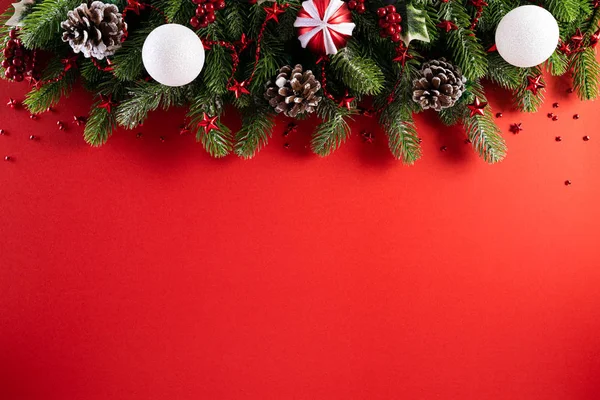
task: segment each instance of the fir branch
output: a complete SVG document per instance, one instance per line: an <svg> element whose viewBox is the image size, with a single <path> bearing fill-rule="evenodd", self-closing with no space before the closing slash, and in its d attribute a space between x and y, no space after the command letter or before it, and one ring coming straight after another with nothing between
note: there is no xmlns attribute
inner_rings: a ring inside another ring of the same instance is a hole
<svg viewBox="0 0 600 400"><path fill-rule="evenodd" d="M105 144L109 137L116 128L117 124L114 113L99 107L101 100L97 100L91 108L84 131L84 140L89 144L95 147Z"/></svg>
<svg viewBox="0 0 600 400"><path fill-rule="evenodd" d="M26 48L31 49L42 49L46 47L53 41L60 40L60 34L61 30L60 23L66 19L69 11L81 4L81 0L45 0L37 3L33 8L33 10L23 21L23 26L20 37Z"/></svg>
<svg viewBox="0 0 600 400"><path fill-rule="evenodd" d="M460 27L456 30L450 31L447 35L447 45L452 53L454 63L460 67L465 77L471 80L480 78L486 75L488 67L485 50L474 34L470 30Z"/></svg>
<svg viewBox="0 0 600 400"><path fill-rule="evenodd" d="M77 71L73 69L66 72L62 78L57 81L52 81L63 73L63 66L58 59L54 58L48 64L42 74L41 81L49 81L38 89L34 89L27 94L24 104L33 115L44 111L49 107L56 105L62 97L67 97L70 93L77 76Z"/></svg>
<svg viewBox="0 0 600 400"><path fill-rule="evenodd" d="M567 71L569 67L569 60L568 56L564 54L557 50L551 56L546 62L546 69L554 76L559 76L564 75Z"/></svg>
<svg viewBox="0 0 600 400"><path fill-rule="evenodd" d="M506 144L501 135L501 132L495 123L492 115L491 108L488 107L483 116L480 115L470 116L469 109L464 105L462 105L464 114L463 124L469 139L473 147L484 161L491 164L502 161L506 156Z"/></svg>
<svg viewBox="0 0 600 400"><path fill-rule="evenodd" d="M223 94L227 93L227 83L231 74L232 68L232 63L231 56L226 49L215 44L206 54L206 60L204 66L203 77L203 81L209 91L215 94Z"/></svg>
<svg viewBox="0 0 600 400"><path fill-rule="evenodd" d="M583 100L592 100L597 98L599 94L600 76L600 65L597 60L595 52L593 48L588 48L574 55L572 62L573 70L573 76L574 88L577 93L579 98Z"/></svg>
<svg viewBox="0 0 600 400"><path fill-rule="evenodd" d="M232 2L226 5L228 6L222 11L222 14L223 27L227 33L227 35L230 41L236 40L240 38L244 30L244 25L245 19L244 15L243 4L239 2Z"/></svg>
<svg viewBox="0 0 600 400"><path fill-rule="evenodd" d="M171 87L159 84L155 82L140 82L129 89L129 95L127 99L117 106L116 119L119 125L129 129L133 129L145 120L149 112L156 110L159 106L166 110L172 106L179 105L183 105L186 99L186 87Z"/></svg>
<svg viewBox="0 0 600 400"><path fill-rule="evenodd" d="M203 128L199 128L196 124L194 128L196 131L196 137L197 141L201 142L204 148L212 157L219 158L227 156L233 149L233 136L231 130L219 120L217 123L218 129L214 129L207 133L204 132Z"/></svg>
<svg viewBox="0 0 600 400"><path fill-rule="evenodd" d="M319 116L324 120L317 128L311 140L311 148L314 153L322 157L329 155L334 151L338 149L341 144L347 139L351 132L347 120L353 114L353 110L349 110L343 107L339 107L331 100L327 99L323 99L320 104L318 110Z"/></svg>
<svg viewBox="0 0 600 400"><path fill-rule="evenodd" d="M578 0L546 0L545 5L549 11L553 14L556 19L561 22L565 22L569 23L575 21L579 14L580 10L580 6Z"/></svg>
<svg viewBox="0 0 600 400"><path fill-rule="evenodd" d="M536 112L543 102L544 98L545 88L538 89L537 94L535 94L531 91L527 90L528 82L528 77L536 77L542 74L540 67L533 67L531 68L525 68L521 69L522 73L521 84L514 94L514 102L517 108L525 112ZM540 83L545 83L543 77Z"/></svg>
<svg viewBox="0 0 600 400"><path fill-rule="evenodd" d="M188 23L190 19L194 16L196 5L192 1L188 0L160 0L156 2L156 7L164 12L170 24L171 23L175 23L184 25Z"/></svg>
<svg viewBox="0 0 600 400"><path fill-rule="evenodd" d="M265 108L261 109L251 108L243 110L242 123L242 128L235 134L235 141L234 150L237 155L245 159L253 158L259 150L267 144L268 140L272 135L272 130L274 126L274 116L271 110Z"/></svg>
<svg viewBox="0 0 600 400"><path fill-rule="evenodd" d="M377 95L382 91L385 78L382 71L372 59L362 57L356 53L356 45L349 44L348 46L338 51L336 55L332 58L331 67L339 79L354 93L358 95Z"/></svg>
<svg viewBox="0 0 600 400"><path fill-rule="evenodd" d="M142 48L145 40L151 32L156 26L149 24L149 26L145 26L136 30L130 34L122 46L116 53L113 58L114 68L114 76L118 79L124 81L133 81L141 77L144 70L142 58Z"/></svg>
<svg viewBox="0 0 600 400"><path fill-rule="evenodd" d="M496 51L492 53L488 53L488 71L486 75L486 78L506 89L515 90L519 88L522 83L522 72L520 68L508 64Z"/></svg>
<svg viewBox="0 0 600 400"><path fill-rule="evenodd" d="M261 49L261 55L258 61L255 73L254 78L249 87L250 91L256 95L262 96L264 91L264 86L268 80L274 77L280 67L286 64L285 50L282 42L276 38L270 37L265 37ZM246 71L246 75L249 76L253 68L253 63L249 63Z"/></svg>

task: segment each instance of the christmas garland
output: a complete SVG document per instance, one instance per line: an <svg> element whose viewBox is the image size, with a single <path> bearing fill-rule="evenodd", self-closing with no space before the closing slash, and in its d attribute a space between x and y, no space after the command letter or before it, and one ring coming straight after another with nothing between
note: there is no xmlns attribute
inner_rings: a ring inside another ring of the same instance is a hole
<svg viewBox="0 0 600 400"><path fill-rule="evenodd" d="M421 157L420 141L413 120L414 114L429 109L435 110L444 124L464 126L469 141L484 160L492 164L503 159L507 150L485 96L482 80L487 80L513 92L515 106L526 113L536 111L543 101L545 88L543 68L553 75L573 74L573 89L582 100L594 99L599 95L600 68L594 51L600 38L600 0L545 0L534 2L514 0L347 0L243 0L115 0L84 3L80 0L22 0L0 16L1 77L16 81L28 80L32 88L23 104L34 114L44 112L69 94L78 79L96 98L85 123L84 139L93 146L103 145L118 126L134 130L153 109L187 105L189 111L182 130L193 133L211 155L220 158L231 153L250 159L268 142L277 113L289 118L305 118L314 113L321 120L311 138L312 151L324 157L339 147L350 134L349 122L359 113L376 119L386 132L393 156L409 165ZM221 120L229 105L239 109L244 124L235 134Z"/></svg>

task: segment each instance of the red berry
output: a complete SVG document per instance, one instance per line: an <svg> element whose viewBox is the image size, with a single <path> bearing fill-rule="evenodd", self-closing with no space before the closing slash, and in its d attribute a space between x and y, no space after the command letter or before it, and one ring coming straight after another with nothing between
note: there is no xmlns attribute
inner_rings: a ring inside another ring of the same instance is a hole
<svg viewBox="0 0 600 400"><path fill-rule="evenodd" d="M357 1L355 0L350 0L348 3L348 8L352 10L354 10L355 9L357 5Z"/></svg>
<svg viewBox="0 0 600 400"><path fill-rule="evenodd" d="M23 55L23 49L21 48L16 48L14 51L14 56L17 57L22 57Z"/></svg>
<svg viewBox="0 0 600 400"><path fill-rule="evenodd" d="M378 22L379 27L383 28L387 28L389 25L389 23L384 20L386 19L380 19Z"/></svg>
<svg viewBox="0 0 600 400"><path fill-rule="evenodd" d="M200 6L198 7L197 8L195 14L197 17L201 17L205 15L206 13L205 9Z"/></svg>
<svg viewBox="0 0 600 400"><path fill-rule="evenodd" d="M11 49L16 47L17 45L16 41L11 39L12 40L7 41L6 46L6 48L10 48Z"/></svg>
<svg viewBox="0 0 600 400"><path fill-rule="evenodd" d="M14 76L14 80L17 82L19 82L23 81L24 77L23 74L19 73Z"/></svg>
<svg viewBox="0 0 600 400"><path fill-rule="evenodd" d="M15 67L19 67L23 65L23 60L20 58L13 58L12 63Z"/></svg>
<svg viewBox="0 0 600 400"><path fill-rule="evenodd" d="M11 64L12 63L8 60L6 59L4 60L3 60L1 64L2 66L2 68L8 68Z"/></svg>
<svg viewBox="0 0 600 400"><path fill-rule="evenodd" d="M394 33L396 34L391 35L391 37L390 37L393 43L394 42L399 42L401 39L401 37L399 33Z"/></svg>
<svg viewBox="0 0 600 400"><path fill-rule="evenodd" d="M197 17L192 17L189 22L191 26L195 29L198 29L200 25L200 23Z"/></svg>
<svg viewBox="0 0 600 400"><path fill-rule="evenodd" d="M3 52L4 57L7 58L11 58L13 57L13 53L12 49L6 48L5 48Z"/></svg>
<svg viewBox="0 0 600 400"><path fill-rule="evenodd" d="M377 10L377 14L379 18L382 18L386 16L387 12L385 8L386 7L382 7Z"/></svg>
<svg viewBox="0 0 600 400"><path fill-rule="evenodd" d="M209 24L214 22L216 19L215 15L216 14L212 13L205 16L205 17L207 21Z"/></svg>
<svg viewBox="0 0 600 400"><path fill-rule="evenodd" d="M356 6L356 12L360 14L361 14L365 13L366 9L364 4L362 3L361 3Z"/></svg>
<svg viewBox="0 0 600 400"><path fill-rule="evenodd" d="M226 7L226 3L225 0L219 0L215 1L215 8L218 10L222 10Z"/></svg>
<svg viewBox="0 0 600 400"><path fill-rule="evenodd" d="M389 5L385 7L387 13L396 13L396 9L394 5Z"/></svg>
<svg viewBox="0 0 600 400"><path fill-rule="evenodd" d="M193 3L197 5L201 5L203 2L203 0L192 0L192 4Z"/></svg>
<svg viewBox="0 0 600 400"><path fill-rule="evenodd" d="M389 25L386 29L387 34L392 35L394 35L397 31L396 26L394 25Z"/></svg>
<svg viewBox="0 0 600 400"><path fill-rule="evenodd" d="M16 29L12 29L9 33L9 37L12 39L16 39L18 35L18 33Z"/></svg>
<svg viewBox="0 0 600 400"><path fill-rule="evenodd" d="M207 3L203 5L204 9L208 12L206 13L213 13L214 11L214 5L211 3Z"/></svg>

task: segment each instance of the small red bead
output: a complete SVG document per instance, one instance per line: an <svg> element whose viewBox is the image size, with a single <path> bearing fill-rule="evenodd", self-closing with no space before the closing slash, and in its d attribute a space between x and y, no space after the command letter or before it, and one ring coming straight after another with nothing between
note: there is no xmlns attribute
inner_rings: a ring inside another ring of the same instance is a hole
<svg viewBox="0 0 600 400"><path fill-rule="evenodd" d="M573 119L577 119L576 120L580 118L580 115L579 114L575 114L574 116L573 114Z"/></svg>
<svg viewBox="0 0 600 400"><path fill-rule="evenodd" d="M555 115L552 113L548 113L547 116L549 118L551 118Z"/></svg>
<svg viewBox="0 0 600 400"><path fill-rule="evenodd" d="M560 136L556 136L555 139L555 141L559 142L562 141L562 137Z"/></svg>
<svg viewBox="0 0 600 400"><path fill-rule="evenodd" d="M572 184L573 183L569 180L567 180L563 183L567 186L568 186Z"/></svg>
<svg viewBox="0 0 600 400"><path fill-rule="evenodd" d="M36 115L32 114L31 113L29 117L31 120L35 120L37 119Z"/></svg>
<svg viewBox="0 0 600 400"><path fill-rule="evenodd" d="M557 102L553 103L553 108L559 108L559 104L560 103Z"/></svg>
<svg viewBox="0 0 600 400"><path fill-rule="evenodd" d="M584 142L585 141L589 141L590 140L590 136L587 135L583 137Z"/></svg>
<svg viewBox="0 0 600 400"><path fill-rule="evenodd" d="M35 140L36 138L36 136L32 135L30 135L29 138L31 140Z"/></svg>
<svg viewBox="0 0 600 400"><path fill-rule="evenodd" d="M5 162L6 161L10 161L12 160L11 156L8 156L8 155L4 157Z"/></svg>
<svg viewBox="0 0 600 400"><path fill-rule="evenodd" d="M559 119L558 115L555 115L552 117L552 121L557 121Z"/></svg>
<svg viewBox="0 0 600 400"><path fill-rule="evenodd" d="M500 112L496 113L496 115L497 118L502 118L503 116L504 115Z"/></svg>
<svg viewBox="0 0 600 400"><path fill-rule="evenodd" d="M440 151L444 152L447 151L447 146L441 146Z"/></svg>

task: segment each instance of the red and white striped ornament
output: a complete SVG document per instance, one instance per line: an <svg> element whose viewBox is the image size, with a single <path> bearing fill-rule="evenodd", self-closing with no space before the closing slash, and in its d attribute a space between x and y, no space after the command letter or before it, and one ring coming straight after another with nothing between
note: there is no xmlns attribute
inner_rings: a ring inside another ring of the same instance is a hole
<svg viewBox="0 0 600 400"><path fill-rule="evenodd" d="M352 22L352 15L345 2L341 0L310 0L302 2L302 8L299 12L296 20L294 26L298 28L299 35L299 39L303 48L308 48L315 53L320 54L332 55L337 53L338 49L346 46L348 39L352 36L352 32L355 26Z"/></svg>

